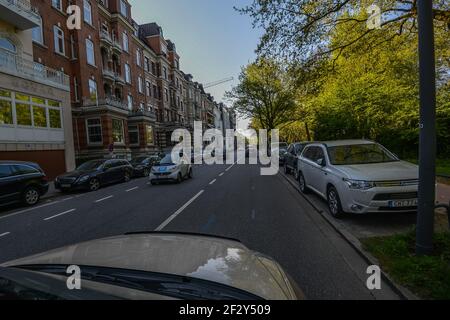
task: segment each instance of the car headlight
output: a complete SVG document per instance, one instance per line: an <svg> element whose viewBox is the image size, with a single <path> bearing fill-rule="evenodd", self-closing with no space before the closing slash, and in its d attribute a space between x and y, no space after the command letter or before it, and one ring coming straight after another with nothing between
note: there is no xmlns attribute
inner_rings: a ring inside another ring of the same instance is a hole
<svg viewBox="0 0 450 320"><path fill-rule="evenodd" d="M348 179L343 179L345 183L346 182L350 189L361 190L368 190L374 188L376 185L376 183L371 181L355 180Z"/></svg>
<svg viewBox="0 0 450 320"><path fill-rule="evenodd" d="M91 178L90 177L89 175L85 175L85 176L80 177L78 181L80 183L82 183L87 181Z"/></svg>
<svg viewBox="0 0 450 320"><path fill-rule="evenodd" d="M135 168L138 170L142 170L144 167L141 165L140 165Z"/></svg>

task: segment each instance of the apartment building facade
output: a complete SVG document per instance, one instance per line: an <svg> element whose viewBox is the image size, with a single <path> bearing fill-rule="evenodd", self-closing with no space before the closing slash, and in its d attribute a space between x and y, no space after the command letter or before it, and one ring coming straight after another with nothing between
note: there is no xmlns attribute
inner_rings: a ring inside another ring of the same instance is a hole
<svg viewBox="0 0 450 320"><path fill-rule="evenodd" d="M41 23L41 18L29 0L0 0L0 160L17 160L37 162L51 178L75 167L75 159L73 135L69 78L66 72L68 65L50 63L49 59L34 54L33 39L42 39L42 33L36 33L38 27Z"/></svg>
<svg viewBox="0 0 450 320"><path fill-rule="evenodd" d="M30 63L44 66L62 77L64 85L57 88L65 92L65 99L59 99L65 111L62 117L70 123L62 127L66 134L65 146L71 143L71 151L75 156L77 164L92 159L107 157L130 158L134 156L163 150L175 144L171 139L172 132L179 128L193 129L193 121L202 121L205 129L214 127L214 98L206 93L201 84L193 81L193 76L182 71L175 43L165 38L161 27L154 23L139 25L132 19L130 4L125 0L32 0L29 4L33 14L34 22L29 24L26 31L28 35L27 52ZM72 12L67 13L67 8L73 4L81 8L81 28L69 28L67 22ZM24 0L0 0L6 3L28 1ZM52 91L50 97L60 97L61 93ZM73 163L66 166L67 171L73 167Z"/></svg>

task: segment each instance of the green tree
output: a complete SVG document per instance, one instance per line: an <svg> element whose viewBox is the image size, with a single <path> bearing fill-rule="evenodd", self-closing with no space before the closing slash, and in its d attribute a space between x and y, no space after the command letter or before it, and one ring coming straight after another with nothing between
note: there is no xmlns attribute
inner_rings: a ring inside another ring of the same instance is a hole
<svg viewBox="0 0 450 320"><path fill-rule="evenodd" d="M240 83L229 92L227 92L227 97L233 101L233 108L241 115L255 120L262 128L270 130L274 129L291 121L296 109L294 84L291 80L286 70L279 64L272 60L261 59L249 65L243 69L239 77Z"/></svg>
<svg viewBox="0 0 450 320"><path fill-rule="evenodd" d="M367 51L386 41L390 41L399 34L417 34L417 0L260 0L254 0L251 4L237 10L252 17L254 26L266 30L256 51L261 55L269 55L277 57L286 57L293 61L304 64L315 63L317 59L328 58L329 54L335 52L340 53L364 41ZM436 29L445 30L450 30L450 2L446 0L433 0ZM332 43L328 42L337 28L343 25L347 27L363 29L364 31L352 37L346 37ZM381 32L375 28L366 28L370 17L368 10L372 4L376 4L381 10ZM355 17L355 12L365 13ZM378 37L370 37L373 33L377 33Z"/></svg>

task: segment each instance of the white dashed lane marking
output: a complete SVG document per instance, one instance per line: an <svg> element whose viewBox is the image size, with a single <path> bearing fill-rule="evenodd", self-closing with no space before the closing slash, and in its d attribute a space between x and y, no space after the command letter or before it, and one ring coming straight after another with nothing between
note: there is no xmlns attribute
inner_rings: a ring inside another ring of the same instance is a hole
<svg viewBox="0 0 450 320"><path fill-rule="evenodd" d="M99 203L110 199L113 198L113 195L109 196L106 197L95 201L95 203Z"/></svg>
<svg viewBox="0 0 450 320"><path fill-rule="evenodd" d="M12 234L10 232L7 232L0 234L0 238L3 237L8 236L6 235Z"/></svg>
<svg viewBox="0 0 450 320"><path fill-rule="evenodd" d="M218 179L216 179L212 180L209 184L209 185L213 185L217 180Z"/></svg>
<svg viewBox="0 0 450 320"><path fill-rule="evenodd" d="M139 189L139 187L136 187L126 190L126 192L129 192Z"/></svg>
<svg viewBox="0 0 450 320"><path fill-rule="evenodd" d="M66 214L71 213L77 210L75 209L70 209L72 210L68 210L59 214L49 217L44 219L44 221L48 221L58 217L62 216Z"/></svg>

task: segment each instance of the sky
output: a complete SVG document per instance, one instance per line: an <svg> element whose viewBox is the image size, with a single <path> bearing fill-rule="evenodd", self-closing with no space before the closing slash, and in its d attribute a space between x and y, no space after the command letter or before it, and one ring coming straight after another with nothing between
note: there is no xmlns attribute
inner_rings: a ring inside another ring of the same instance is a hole
<svg viewBox="0 0 450 320"><path fill-rule="evenodd" d="M205 84L232 77L236 80L206 90L213 95L218 103L224 100L224 93L238 83L238 77L242 67L253 61L256 56L254 52L262 34L261 30L253 29L250 17L242 15L234 10L233 6L242 7L252 0L129 0L132 6L132 16L140 24L151 22L157 22L163 29L165 38L170 40L176 44L177 51L180 56L180 66L183 71L194 75L194 80ZM239 128L246 129L248 121L244 119L239 121Z"/></svg>

